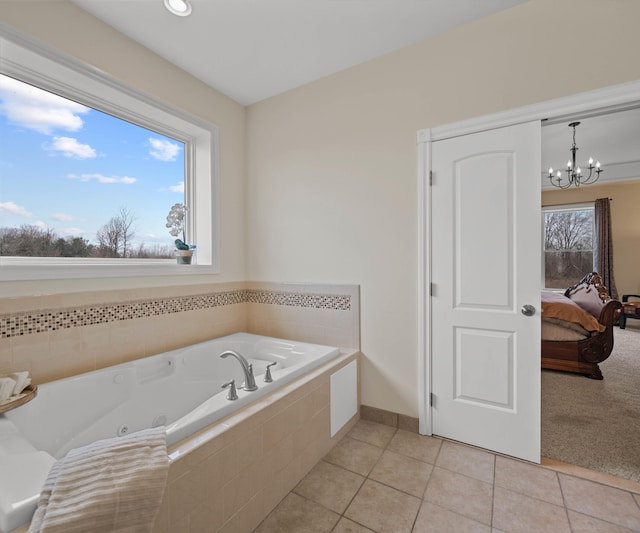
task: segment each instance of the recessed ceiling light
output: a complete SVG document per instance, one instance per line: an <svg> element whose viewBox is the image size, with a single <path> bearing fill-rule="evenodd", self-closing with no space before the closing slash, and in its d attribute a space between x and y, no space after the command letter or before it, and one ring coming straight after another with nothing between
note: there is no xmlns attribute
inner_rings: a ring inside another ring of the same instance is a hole
<svg viewBox="0 0 640 533"><path fill-rule="evenodd" d="M180 16L188 16L192 10L191 6L187 0L164 0L164 4L167 9L168 10L175 15Z"/></svg>

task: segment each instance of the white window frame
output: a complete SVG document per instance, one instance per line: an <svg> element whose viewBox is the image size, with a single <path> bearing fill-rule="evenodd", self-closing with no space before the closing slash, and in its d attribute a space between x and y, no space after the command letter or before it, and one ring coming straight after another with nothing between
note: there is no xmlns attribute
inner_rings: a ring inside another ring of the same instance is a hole
<svg viewBox="0 0 640 533"><path fill-rule="evenodd" d="M187 230L188 240L196 244L195 265L179 265L173 260L74 258L0 258L0 281L147 276L156 275L187 275L219 272L219 204L218 131L217 127L176 108L161 102L84 63L35 42L0 23L0 73L7 75L180 141L185 144L185 203L195 215L189 219Z"/></svg>
<svg viewBox="0 0 640 533"><path fill-rule="evenodd" d="M592 246L595 248L595 202L587 202L585 203L562 204L546 206L542 206L541 212L542 250L542 287L548 291L558 292L566 290L566 288L554 288L546 287L545 256L546 251L545 246L545 223L546 213L561 211L565 212L572 211L582 211L591 210L594 214L592 218ZM592 266L595 270L595 265ZM594 251L594 258L595 256L595 249Z"/></svg>

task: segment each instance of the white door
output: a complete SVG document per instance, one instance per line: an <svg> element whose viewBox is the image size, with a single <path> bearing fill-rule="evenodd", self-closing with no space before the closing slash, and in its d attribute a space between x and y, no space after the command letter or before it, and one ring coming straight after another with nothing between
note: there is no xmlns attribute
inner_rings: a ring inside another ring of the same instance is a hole
<svg viewBox="0 0 640 533"><path fill-rule="evenodd" d="M432 243L431 262L433 288L432 305L432 421L435 434L538 463L540 459L540 327L541 233L540 226L541 206L541 129L539 121L434 142L432 148ZM526 305L535 307L534 315L526 316L522 310Z"/></svg>

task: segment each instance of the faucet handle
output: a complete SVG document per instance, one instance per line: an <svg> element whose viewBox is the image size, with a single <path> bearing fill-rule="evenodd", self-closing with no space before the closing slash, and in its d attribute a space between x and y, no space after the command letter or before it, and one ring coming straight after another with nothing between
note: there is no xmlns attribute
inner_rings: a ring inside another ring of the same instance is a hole
<svg viewBox="0 0 640 533"><path fill-rule="evenodd" d="M269 382L273 382L273 380L270 367L276 365L278 361L273 361L275 362L269 363L266 367L266 371L265 376L263 381L269 383Z"/></svg>
<svg viewBox="0 0 640 533"><path fill-rule="evenodd" d="M228 400L237 400L238 398L234 379L233 379L228 382L223 384L221 388L224 389L228 387L230 387L227 397Z"/></svg>

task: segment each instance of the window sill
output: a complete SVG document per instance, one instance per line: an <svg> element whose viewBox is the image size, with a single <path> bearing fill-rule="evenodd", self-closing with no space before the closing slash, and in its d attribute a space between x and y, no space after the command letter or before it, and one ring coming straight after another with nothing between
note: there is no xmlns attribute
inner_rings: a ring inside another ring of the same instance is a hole
<svg viewBox="0 0 640 533"><path fill-rule="evenodd" d="M174 259L157 260L133 259L103 259L55 258L16 258L1 257L0 262L0 282L35 280L109 278L128 277L171 276L213 274L220 273L213 265L178 265Z"/></svg>

